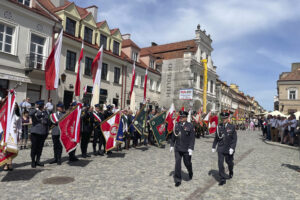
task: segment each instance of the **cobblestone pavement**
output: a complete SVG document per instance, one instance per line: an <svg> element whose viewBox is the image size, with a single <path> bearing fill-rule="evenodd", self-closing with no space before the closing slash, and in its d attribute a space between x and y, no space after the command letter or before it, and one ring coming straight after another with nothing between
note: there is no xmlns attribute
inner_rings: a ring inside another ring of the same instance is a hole
<svg viewBox="0 0 300 200"><path fill-rule="evenodd" d="M51 159L53 154L52 147L45 147L43 152L42 159L46 164L43 168L39 167L35 169L30 169L30 150L23 150L14 161L14 171L8 173L0 170L0 195L2 200L11 199L95 199L125 199L129 200L154 199L235 199L239 200L244 199L280 199L289 200L300 199L300 173L296 171L300 169L299 150L284 148L264 143L261 139L260 132L245 132L238 132L238 143L235 156L235 166L233 179L229 180L225 186L219 187L217 181L218 177L217 166L217 154L210 152L213 138L197 139L192 159L194 174L193 180L189 181L187 172L183 165L183 181L180 187L174 187L173 174L174 164L174 153L169 153L169 144L165 149L154 147L141 147L137 149L124 150L118 153L114 152L112 157L93 156L88 159L83 159L73 164L68 163L66 153L64 161L61 166L47 164ZM54 183L49 178L61 178L60 183L67 183L58 185L45 183Z"/></svg>

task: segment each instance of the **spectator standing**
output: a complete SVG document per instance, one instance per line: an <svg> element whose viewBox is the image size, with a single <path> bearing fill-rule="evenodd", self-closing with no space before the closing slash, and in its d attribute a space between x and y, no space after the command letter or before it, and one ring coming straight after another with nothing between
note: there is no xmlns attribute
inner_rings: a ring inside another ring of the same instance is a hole
<svg viewBox="0 0 300 200"><path fill-rule="evenodd" d="M22 103L22 109L21 107L22 111L23 113L26 109L28 112L31 107L30 98L26 98L26 101Z"/></svg>
<svg viewBox="0 0 300 200"><path fill-rule="evenodd" d="M45 106L45 110L49 113L47 114L51 114L53 111L53 106L54 108L52 101L51 97L50 99L49 97L48 101Z"/></svg>
<svg viewBox="0 0 300 200"><path fill-rule="evenodd" d="M32 121L30 117L29 116L29 112L26 110L25 110L22 117L22 128L21 141L21 145L20 150L25 149L27 149L28 134L29 130L29 125L33 124L32 123Z"/></svg>
<svg viewBox="0 0 300 200"><path fill-rule="evenodd" d="M294 144L295 131L297 126L297 122L296 118L294 114L291 115L290 125L289 140L289 145L293 146Z"/></svg>

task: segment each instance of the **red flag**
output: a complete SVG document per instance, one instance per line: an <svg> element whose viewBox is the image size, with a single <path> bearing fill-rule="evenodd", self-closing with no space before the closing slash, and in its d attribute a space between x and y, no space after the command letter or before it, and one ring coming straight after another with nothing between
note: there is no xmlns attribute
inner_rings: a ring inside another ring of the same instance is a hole
<svg viewBox="0 0 300 200"><path fill-rule="evenodd" d="M80 54L78 62L78 68L76 80L75 87L75 96L80 96L80 91L81 75L81 61L83 57L84 42L82 40L82 45Z"/></svg>
<svg viewBox="0 0 300 200"><path fill-rule="evenodd" d="M144 103L146 103L146 97L147 83L148 69L148 67L146 70L144 84Z"/></svg>
<svg viewBox="0 0 300 200"><path fill-rule="evenodd" d="M45 75L46 89L49 90L53 90L58 88L59 73L60 59L62 43L63 30L61 30L61 32L50 54L46 62L45 69Z"/></svg>
<svg viewBox="0 0 300 200"><path fill-rule="evenodd" d="M102 45L93 61L92 66L93 85L93 92L94 94L94 90L96 87L94 86L98 85L99 90L100 89L101 77L102 62L103 46L104 45Z"/></svg>
<svg viewBox="0 0 300 200"><path fill-rule="evenodd" d="M130 101L131 99L131 98L134 86L135 80L135 61L133 65L132 76L131 86L130 95Z"/></svg>
<svg viewBox="0 0 300 200"><path fill-rule="evenodd" d="M102 122L100 126L103 134L106 140L106 151L108 151L116 147L116 138L118 133L120 121L121 115L121 111L120 111L116 113L109 118Z"/></svg>
<svg viewBox="0 0 300 200"><path fill-rule="evenodd" d="M80 141L80 120L82 104L78 103L76 107L62 120L58 123L59 128L61 132L60 139L65 148L67 153L71 152L72 150L76 149L77 143L81 142Z"/></svg>
<svg viewBox="0 0 300 200"><path fill-rule="evenodd" d="M176 113L175 109L174 104L173 102L172 104L168 112L167 111L167 116L165 121L169 124L168 125L167 129L169 133L173 131L175 118L175 111Z"/></svg>
<svg viewBox="0 0 300 200"><path fill-rule="evenodd" d="M218 123L218 116L213 116L210 118L209 125L209 133L212 134L216 132Z"/></svg>
<svg viewBox="0 0 300 200"><path fill-rule="evenodd" d="M238 120L238 110L236 110L233 116L235 117L235 120Z"/></svg>

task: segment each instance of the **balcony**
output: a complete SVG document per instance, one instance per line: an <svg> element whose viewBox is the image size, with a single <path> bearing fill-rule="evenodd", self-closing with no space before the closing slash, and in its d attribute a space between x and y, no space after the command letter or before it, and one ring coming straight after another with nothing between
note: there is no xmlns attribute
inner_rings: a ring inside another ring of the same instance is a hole
<svg viewBox="0 0 300 200"><path fill-rule="evenodd" d="M36 54L30 53L32 54L27 54L26 57L25 66L25 70L27 75L34 70L44 70L45 64L48 57L45 57L41 55L37 54Z"/></svg>

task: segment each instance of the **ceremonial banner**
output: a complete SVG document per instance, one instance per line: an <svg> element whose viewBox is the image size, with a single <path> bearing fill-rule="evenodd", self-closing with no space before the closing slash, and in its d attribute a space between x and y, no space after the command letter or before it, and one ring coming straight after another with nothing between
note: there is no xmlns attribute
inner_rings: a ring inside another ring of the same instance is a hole
<svg viewBox="0 0 300 200"><path fill-rule="evenodd" d="M171 133L173 130L175 124L174 120L176 119L175 116L176 112L175 110L174 103L172 103L170 109L168 111L166 116L167 116L165 121L168 123L168 128L167 126L168 133Z"/></svg>
<svg viewBox="0 0 300 200"><path fill-rule="evenodd" d="M11 160L17 156L18 155L17 153L5 152L4 151L0 149L0 167L6 164L7 162L7 161Z"/></svg>
<svg viewBox="0 0 300 200"><path fill-rule="evenodd" d="M147 109L146 105L144 105L137 114L134 119L133 124L133 125L139 134L142 135L144 134L144 130L146 125L147 113Z"/></svg>
<svg viewBox="0 0 300 200"><path fill-rule="evenodd" d="M78 67L76 79L75 86L75 96L80 96L80 92L81 78L81 61L83 57L84 43L82 40L82 44L81 51L79 57L78 63Z"/></svg>
<svg viewBox="0 0 300 200"><path fill-rule="evenodd" d="M130 98L129 98L131 102L131 98L134 86L135 80L135 61L133 65L132 76L131 87L130 94Z"/></svg>
<svg viewBox="0 0 300 200"><path fill-rule="evenodd" d="M213 116L210 118L209 125L209 133L212 134L216 132L218 123L218 117L217 116Z"/></svg>
<svg viewBox="0 0 300 200"><path fill-rule="evenodd" d="M118 131L116 140L119 142L123 143L124 139L124 133L127 133L128 131L128 120L127 116L123 115L121 116L121 120L120 122Z"/></svg>
<svg viewBox="0 0 300 200"><path fill-rule="evenodd" d="M91 68L93 80L93 95L91 101L91 106L93 106L99 103L99 94L101 87L101 80L102 62L103 50L103 46L102 44L96 56L93 61L92 66L92 70Z"/></svg>
<svg viewBox="0 0 300 200"><path fill-rule="evenodd" d="M146 102L146 98L147 84L148 71L148 67L146 70L144 81L144 100L143 101L145 105Z"/></svg>
<svg viewBox="0 0 300 200"><path fill-rule="evenodd" d="M117 142L116 141L117 135L118 133L121 116L122 115L120 111L119 111L104 121L102 122L100 126L103 134L106 141L106 151L108 151L116 147Z"/></svg>
<svg viewBox="0 0 300 200"><path fill-rule="evenodd" d="M162 145L160 144L166 140L166 127L165 129L166 123L165 125L166 112L164 112L155 117L150 120L150 126L153 132L155 139L159 146Z"/></svg>
<svg viewBox="0 0 300 200"><path fill-rule="evenodd" d="M81 142L80 141L80 120L82 104L78 103L73 109L70 113L66 115L63 119L59 121L58 125L61 133L60 138L61 141L66 150L67 154L75 149L76 149L77 143Z"/></svg>

